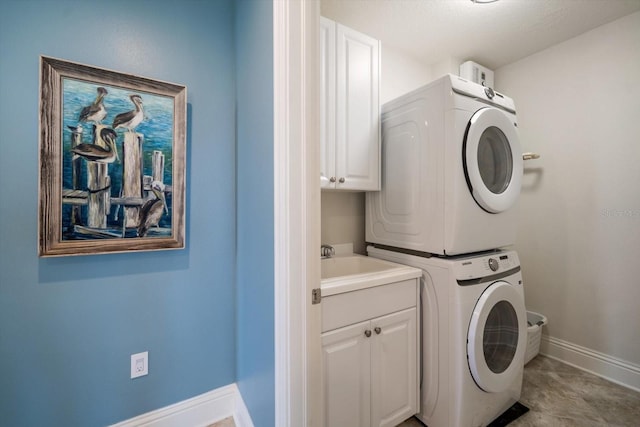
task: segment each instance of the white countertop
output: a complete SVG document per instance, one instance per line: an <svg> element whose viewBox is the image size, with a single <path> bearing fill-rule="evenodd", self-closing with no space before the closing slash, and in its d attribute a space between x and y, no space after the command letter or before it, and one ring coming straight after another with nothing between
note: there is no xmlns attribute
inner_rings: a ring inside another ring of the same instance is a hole
<svg viewBox="0 0 640 427"><path fill-rule="evenodd" d="M354 291L420 277L423 273L420 269L357 254L348 254L320 260L322 272L328 274L342 270L350 272L350 274L324 278L321 281L321 293L323 297L348 292ZM360 269L364 272L356 272Z"/></svg>

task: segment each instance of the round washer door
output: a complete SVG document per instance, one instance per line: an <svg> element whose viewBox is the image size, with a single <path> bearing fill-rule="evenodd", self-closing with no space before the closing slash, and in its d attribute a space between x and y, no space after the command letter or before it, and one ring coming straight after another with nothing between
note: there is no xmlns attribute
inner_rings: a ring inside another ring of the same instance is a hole
<svg viewBox="0 0 640 427"><path fill-rule="evenodd" d="M513 285L503 281L497 281L489 286L482 294L477 302L472 315L467 337L467 353L469 366L473 379L480 388L487 392L501 392L509 388L518 374L522 372L527 338L526 313L523 296L516 289Z"/></svg>
<svg viewBox="0 0 640 427"><path fill-rule="evenodd" d="M507 115L496 108L487 107L479 110L473 115L467 126L463 143L463 162L466 180L469 188L477 204L486 211L490 213L500 213L510 208L517 200L520 193L523 168L522 152L515 125Z"/></svg>

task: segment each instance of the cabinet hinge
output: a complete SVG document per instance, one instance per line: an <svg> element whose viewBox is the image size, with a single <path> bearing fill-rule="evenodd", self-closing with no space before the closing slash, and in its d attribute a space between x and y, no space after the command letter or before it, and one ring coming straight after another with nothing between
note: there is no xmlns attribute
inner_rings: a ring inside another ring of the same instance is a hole
<svg viewBox="0 0 640 427"><path fill-rule="evenodd" d="M319 304L321 301L321 290L320 288L316 288L312 290L312 304Z"/></svg>

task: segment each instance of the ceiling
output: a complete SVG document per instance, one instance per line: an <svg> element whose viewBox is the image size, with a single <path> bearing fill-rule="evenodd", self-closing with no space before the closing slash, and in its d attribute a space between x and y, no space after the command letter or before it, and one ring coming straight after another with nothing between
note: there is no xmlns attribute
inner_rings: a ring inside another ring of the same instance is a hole
<svg viewBox="0 0 640 427"><path fill-rule="evenodd" d="M464 61L471 60L491 69L496 69L621 17L640 10L640 0L502 0L487 4L477 4L469 0L321 0L321 11L322 15L381 40L382 45L397 49L427 65L436 64L453 59Z"/></svg>

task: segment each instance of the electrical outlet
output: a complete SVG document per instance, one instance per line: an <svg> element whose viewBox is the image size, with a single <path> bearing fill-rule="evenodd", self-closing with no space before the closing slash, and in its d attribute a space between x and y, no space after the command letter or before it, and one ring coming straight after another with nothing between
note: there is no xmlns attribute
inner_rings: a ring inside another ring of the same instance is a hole
<svg viewBox="0 0 640 427"><path fill-rule="evenodd" d="M148 375L148 351L147 351L131 355L131 379L136 378L142 376Z"/></svg>

